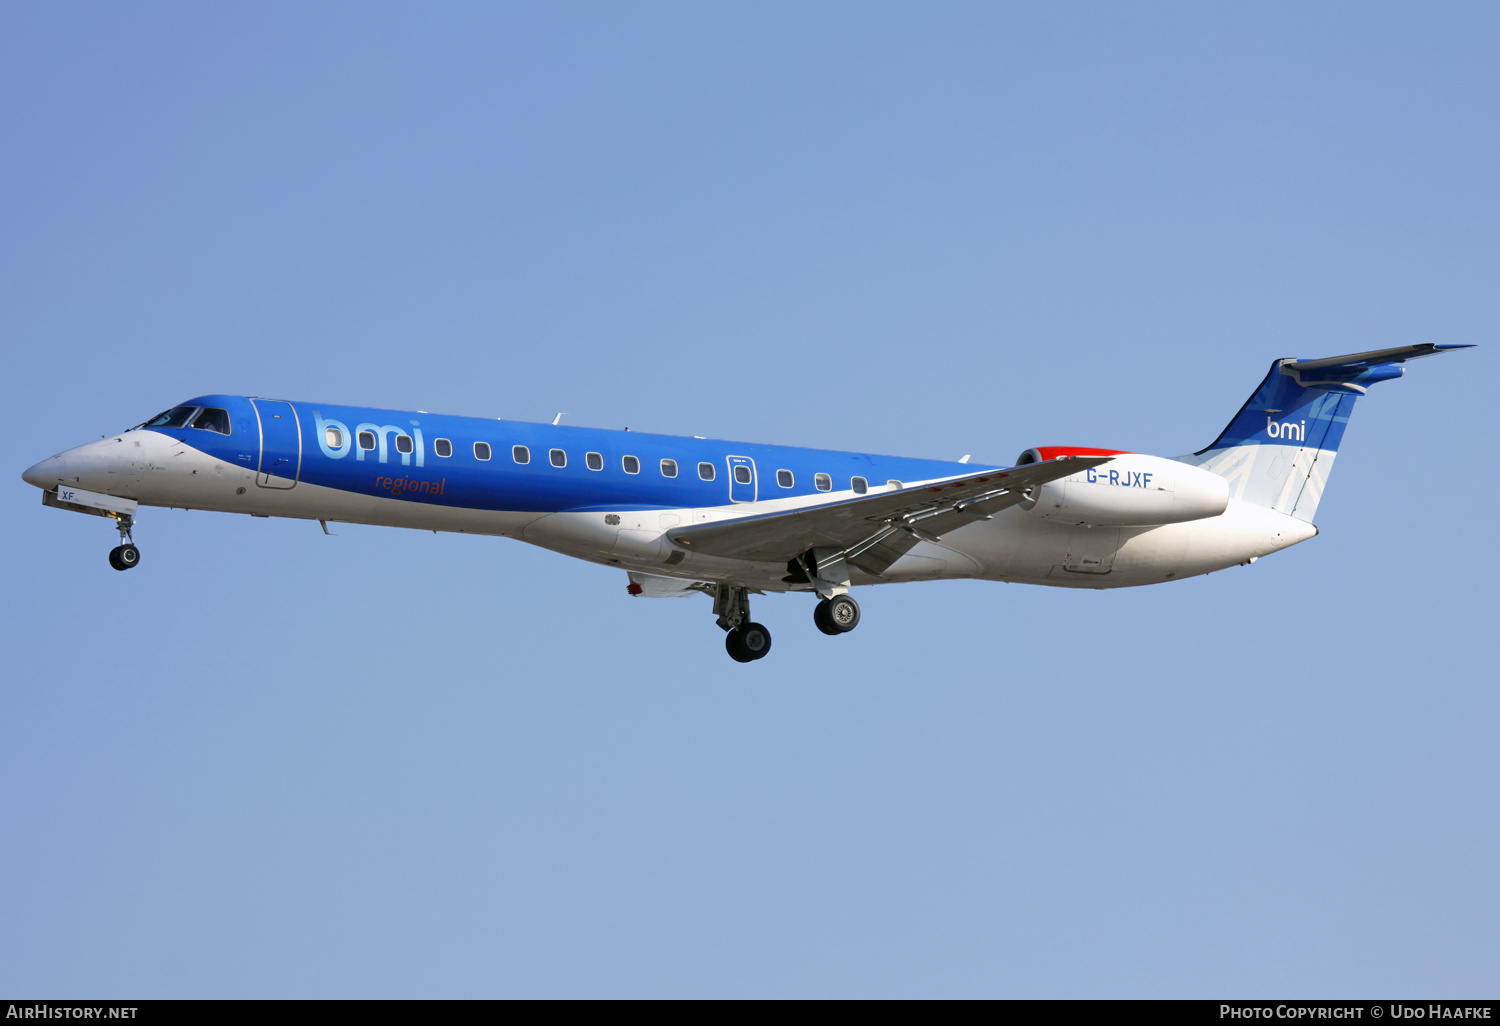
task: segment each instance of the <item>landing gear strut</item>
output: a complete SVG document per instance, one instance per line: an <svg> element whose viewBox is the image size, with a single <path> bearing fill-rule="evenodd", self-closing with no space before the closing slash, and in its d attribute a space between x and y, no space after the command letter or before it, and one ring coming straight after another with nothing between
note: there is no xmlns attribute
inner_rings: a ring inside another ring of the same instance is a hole
<svg viewBox="0 0 1500 1026"><path fill-rule="evenodd" d="M109 552L109 564L116 570L127 570L136 566L140 559L139 549L134 545L131 535L134 518L127 514L118 517L116 521L121 543Z"/></svg>
<svg viewBox="0 0 1500 1026"><path fill-rule="evenodd" d="M750 621L748 592L745 588L721 583L716 586L714 608L718 624L726 633L726 649L729 655L738 662L750 662L764 657L771 649L771 633L763 625Z"/></svg>
<svg viewBox="0 0 1500 1026"><path fill-rule="evenodd" d="M860 618L860 610L856 601L846 593L819 602L814 611L814 621L819 630L828 635L838 635L851 631L858 625Z"/></svg>

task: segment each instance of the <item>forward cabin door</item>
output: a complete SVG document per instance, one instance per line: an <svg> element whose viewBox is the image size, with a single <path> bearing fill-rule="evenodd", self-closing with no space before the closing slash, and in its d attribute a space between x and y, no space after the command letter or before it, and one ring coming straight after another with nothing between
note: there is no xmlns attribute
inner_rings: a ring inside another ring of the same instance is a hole
<svg viewBox="0 0 1500 1026"><path fill-rule="evenodd" d="M300 422L296 412L290 403L263 399L251 399L259 420L260 439L260 455L256 480L257 485L264 488L287 489L293 488L299 479L302 454Z"/></svg>
<svg viewBox="0 0 1500 1026"><path fill-rule="evenodd" d="M729 456L727 460L730 480L730 501L749 503L757 500L757 484L754 460L745 457Z"/></svg>

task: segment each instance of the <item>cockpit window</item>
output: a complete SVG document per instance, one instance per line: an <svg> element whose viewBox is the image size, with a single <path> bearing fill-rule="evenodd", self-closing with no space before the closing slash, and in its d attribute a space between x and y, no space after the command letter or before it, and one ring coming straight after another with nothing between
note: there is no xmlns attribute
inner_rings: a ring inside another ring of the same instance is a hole
<svg viewBox="0 0 1500 1026"><path fill-rule="evenodd" d="M192 423L193 428L211 431L226 435L231 434L229 416L226 410L217 408L204 408Z"/></svg>
<svg viewBox="0 0 1500 1026"><path fill-rule="evenodd" d="M180 428L185 426L198 408L191 406L180 406L171 409L142 424L141 428Z"/></svg>

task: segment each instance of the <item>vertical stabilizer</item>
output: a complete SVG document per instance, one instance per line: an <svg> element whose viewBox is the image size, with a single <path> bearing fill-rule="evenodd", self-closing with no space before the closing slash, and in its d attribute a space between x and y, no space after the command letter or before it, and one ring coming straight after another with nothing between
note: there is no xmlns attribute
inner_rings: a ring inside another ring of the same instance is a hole
<svg viewBox="0 0 1500 1026"><path fill-rule="evenodd" d="M1316 360L1280 359L1221 435L1208 448L1180 459L1227 478L1232 497L1312 522L1355 402L1375 383L1402 376L1405 361L1469 346L1425 344Z"/></svg>

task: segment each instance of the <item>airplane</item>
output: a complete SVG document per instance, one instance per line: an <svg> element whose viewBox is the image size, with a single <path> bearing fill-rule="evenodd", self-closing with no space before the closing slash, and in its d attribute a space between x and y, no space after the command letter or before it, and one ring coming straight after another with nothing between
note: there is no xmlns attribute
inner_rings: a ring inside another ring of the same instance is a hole
<svg viewBox="0 0 1500 1026"><path fill-rule="evenodd" d="M1172 459L1107 448L1051 446L1028 447L1010 467L899 457L567 426L214 394L192 398L135 427L45 459L23 472L48 506L112 519L120 537L108 560L117 571L135 568L141 557L131 535L140 506L160 506L312 520L355 523L507 537L627 572L630 596L651 597L709 596L730 657L748 663L769 654L772 634L749 615L751 594L799 592L815 596L814 625L827 636L849 633L862 619L853 586L960 578L1096 589L1153 585L1243 565L1316 536L1313 520L1354 403L1375 383L1403 375L1406 361L1471 346L1425 343L1321 359L1279 359L1222 433L1204 449Z"/></svg>

